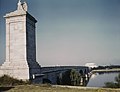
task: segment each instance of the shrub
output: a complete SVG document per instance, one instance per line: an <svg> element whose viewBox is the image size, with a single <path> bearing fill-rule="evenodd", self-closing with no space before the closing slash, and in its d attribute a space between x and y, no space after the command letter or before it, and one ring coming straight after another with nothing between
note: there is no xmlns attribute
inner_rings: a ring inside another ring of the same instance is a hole
<svg viewBox="0 0 120 92"><path fill-rule="evenodd" d="M19 80L15 78L11 77L7 75L4 75L0 77L0 85L3 86L12 86L26 84L30 84L30 81L27 81Z"/></svg>
<svg viewBox="0 0 120 92"><path fill-rule="evenodd" d="M120 73L119 75L115 77L115 82L107 82L105 83L105 87L110 88L120 88Z"/></svg>
<svg viewBox="0 0 120 92"><path fill-rule="evenodd" d="M111 82L106 82L105 85L105 87L110 88L116 88L116 87L115 83Z"/></svg>

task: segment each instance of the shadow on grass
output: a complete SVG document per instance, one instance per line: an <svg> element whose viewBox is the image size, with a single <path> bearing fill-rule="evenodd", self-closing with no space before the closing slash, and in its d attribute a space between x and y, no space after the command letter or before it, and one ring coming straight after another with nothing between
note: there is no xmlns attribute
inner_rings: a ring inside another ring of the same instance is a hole
<svg viewBox="0 0 120 92"><path fill-rule="evenodd" d="M0 87L0 92L5 91L7 91L15 87Z"/></svg>

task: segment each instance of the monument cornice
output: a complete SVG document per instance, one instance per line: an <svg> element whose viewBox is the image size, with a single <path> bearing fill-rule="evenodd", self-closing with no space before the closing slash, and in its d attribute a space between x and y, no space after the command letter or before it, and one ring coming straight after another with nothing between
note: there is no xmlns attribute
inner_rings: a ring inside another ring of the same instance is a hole
<svg viewBox="0 0 120 92"><path fill-rule="evenodd" d="M27 11L21 10L16 10L16 11L9 13L8 13L3 17L6 18L13 17L25 15L28 17L29 17L29 19L34 21L36 24L37 20L35 18L30 15Z"/></svg>
<svg viewBox="0 0 120 92"><path fill-rule="evenodd" d="M6 18L18 16L25 15L27 14L27 12L22 10L16 10L16 11L9 13L7 13L4 17Z"/></svg>

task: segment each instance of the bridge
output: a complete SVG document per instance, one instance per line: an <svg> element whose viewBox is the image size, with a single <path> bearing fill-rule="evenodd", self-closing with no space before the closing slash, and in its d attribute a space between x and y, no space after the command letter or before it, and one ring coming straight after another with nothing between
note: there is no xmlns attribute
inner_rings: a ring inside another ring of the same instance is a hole
<svg viewBox="0 0 120 92"><path fill-rule="evenodd" d="M42 73L33 75L33 80L32 81L36 83L40 82L38 83L44 83L45 80L47 80L52 84L57 84L57 80L62 74L63 73L69 70L74 69L80 73L81 71L83 73L84 77L87 77L85 78L89 77L89 73L90 71L88 67L82 66L55 66L51 67L41 67L41 72Z"/></svg>

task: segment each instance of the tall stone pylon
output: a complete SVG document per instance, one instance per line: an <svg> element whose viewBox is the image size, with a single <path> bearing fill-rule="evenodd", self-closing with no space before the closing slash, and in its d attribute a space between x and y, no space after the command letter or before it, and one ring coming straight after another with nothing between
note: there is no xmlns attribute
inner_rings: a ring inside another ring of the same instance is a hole
<svg viewBox="0 0 120 92"><path fill-rule="evenodd" d="M0 75L2 75L6 74L15 78L26 80L27 79L32 79L33 75L40 73L40 67L38 63L36 61L36 44L35 27L36 19L27 12L27 3L25 2L21 2L21 0L19 0L17 6L17 10L16 10L13 12L7 13L4 17L6 20L6 59L5 61L0 68Z"/></svg>

